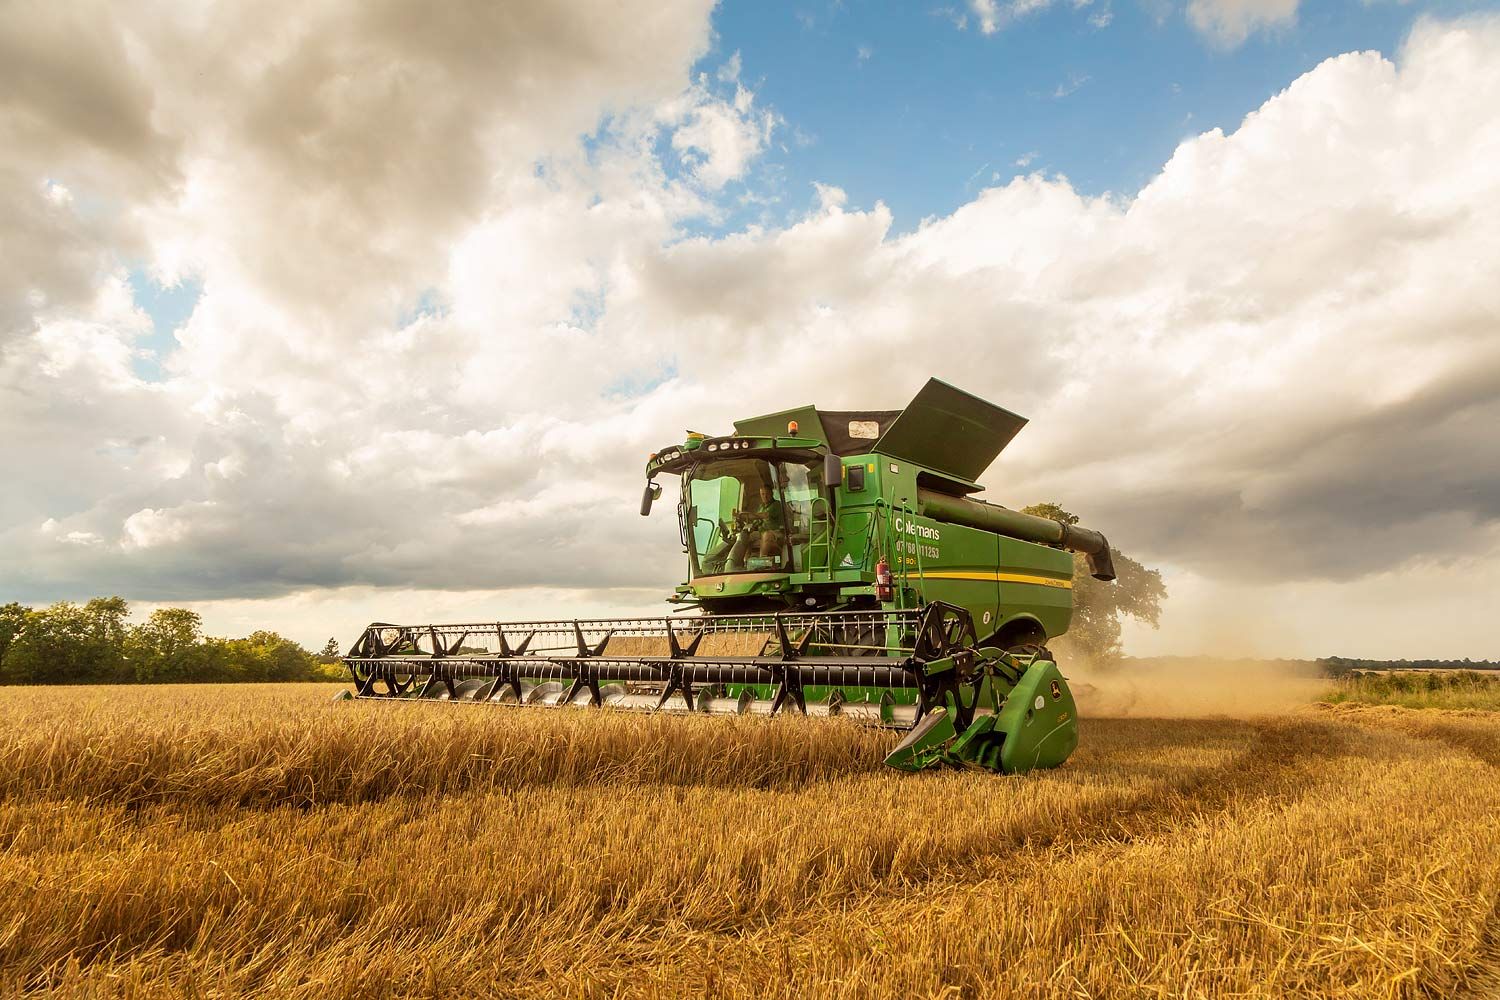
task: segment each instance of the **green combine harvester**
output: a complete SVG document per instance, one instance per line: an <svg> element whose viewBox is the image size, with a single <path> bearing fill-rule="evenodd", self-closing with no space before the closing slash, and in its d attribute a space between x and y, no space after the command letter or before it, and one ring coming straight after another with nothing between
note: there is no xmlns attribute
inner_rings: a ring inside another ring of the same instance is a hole
<svg viewBox="0 0 1500 1000"><path fill-rule="evenodd" d="M641 513L647 516L663 492L658 477L681 477L677 532L688 561L688 577L669 598L678 612L665 617L436 625L370 624L344 658L355 679L357 698L441 700L552 707L587 706L770 717L786 711L845 718L909 731L885 762L906 771L953 764L1016 773L1060 765L1077 746L1077 706L1045 642L1067 630L1072 613L1073 551L1086 554L1094 578L1114 579L1110 548L1100 533L976 500L977 478L1025 425L1024 418L934 379L901 411L822 411L810 406L739 421L729 436L689 435L648 458Z"/></svg>

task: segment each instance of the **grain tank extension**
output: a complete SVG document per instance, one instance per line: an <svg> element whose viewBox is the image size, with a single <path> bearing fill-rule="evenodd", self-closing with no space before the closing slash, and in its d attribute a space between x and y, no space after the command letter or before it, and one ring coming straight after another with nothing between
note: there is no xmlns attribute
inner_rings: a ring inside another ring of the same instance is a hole
<svg viewBox="0 0 1500 1000"><path fill-rule="evenodd" d="M908 731L886 762L909 771L945 764L985 767L1010 773L1061 764L1077 744L1076 706L1046 642L1067 630L1072 612L1073 551L1084 553L1095 578L1115 578L1109 545L1100 533L977 500L977 479L1026 423L1015 414L934 379L902 410L822 411L810 406L738 421L732 434L689 434L649 457L641 513L651 514L668 478L678 478L677 537L687 561L687 577L668 597L675 613L653 618L369 626L346 655L359 698L448 700L541 707L588 706L713 714L834 715Z"/></svg>

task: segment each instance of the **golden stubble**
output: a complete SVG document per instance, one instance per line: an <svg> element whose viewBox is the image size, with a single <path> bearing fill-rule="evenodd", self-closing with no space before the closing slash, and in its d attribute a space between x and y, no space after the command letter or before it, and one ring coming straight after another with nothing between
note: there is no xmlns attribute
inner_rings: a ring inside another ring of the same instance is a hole
<svg viewBox="0 0 1500 1000"><path fill-rule="evenodd" d="M1480 989L1497 966L1495 909L1500 890L1500 791L1494 754L1500 717L1343 709L1247 719L1084 719L1081 750L1059 771L1007 778L963 772L908 776L882 770L878 760L895 736L832 721L708 719L470 706L330 704L324 687L293 686L0 690L0 993L54 991L75 996L483 996L1418 997Z"/></svg>

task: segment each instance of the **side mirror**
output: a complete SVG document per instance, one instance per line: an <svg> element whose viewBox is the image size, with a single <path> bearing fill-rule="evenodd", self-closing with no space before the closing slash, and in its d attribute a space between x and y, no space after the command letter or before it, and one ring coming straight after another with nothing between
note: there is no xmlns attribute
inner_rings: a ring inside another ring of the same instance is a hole
<svg viewBox="0 0 1500 1000"><path fill-rule="evenodd" d="M649 516L651 509L654 500L660 497L662 492L662 487L658 484L654 482L648 482L643 493L640 511L641 516Z"/></svg>
<svg viewBox="0 0 1500 1000"><path fill-rule="evenodd" d="M823 476L826 486L837 486L843 483L844 466L841 459L838 455L830 454L824 456L824 465Z"/></svg>

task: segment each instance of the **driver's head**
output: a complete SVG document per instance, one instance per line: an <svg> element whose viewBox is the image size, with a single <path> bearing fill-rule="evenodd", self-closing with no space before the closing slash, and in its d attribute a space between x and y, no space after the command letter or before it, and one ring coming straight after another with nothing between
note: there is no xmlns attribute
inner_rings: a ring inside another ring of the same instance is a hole
<svg viewBox="0 0 1500 1000"><path fill-rule="evenodd" d="M767 503L772 499L773 491L770 484L763 483L759 489L759 496L762 503Z"/></svg>

